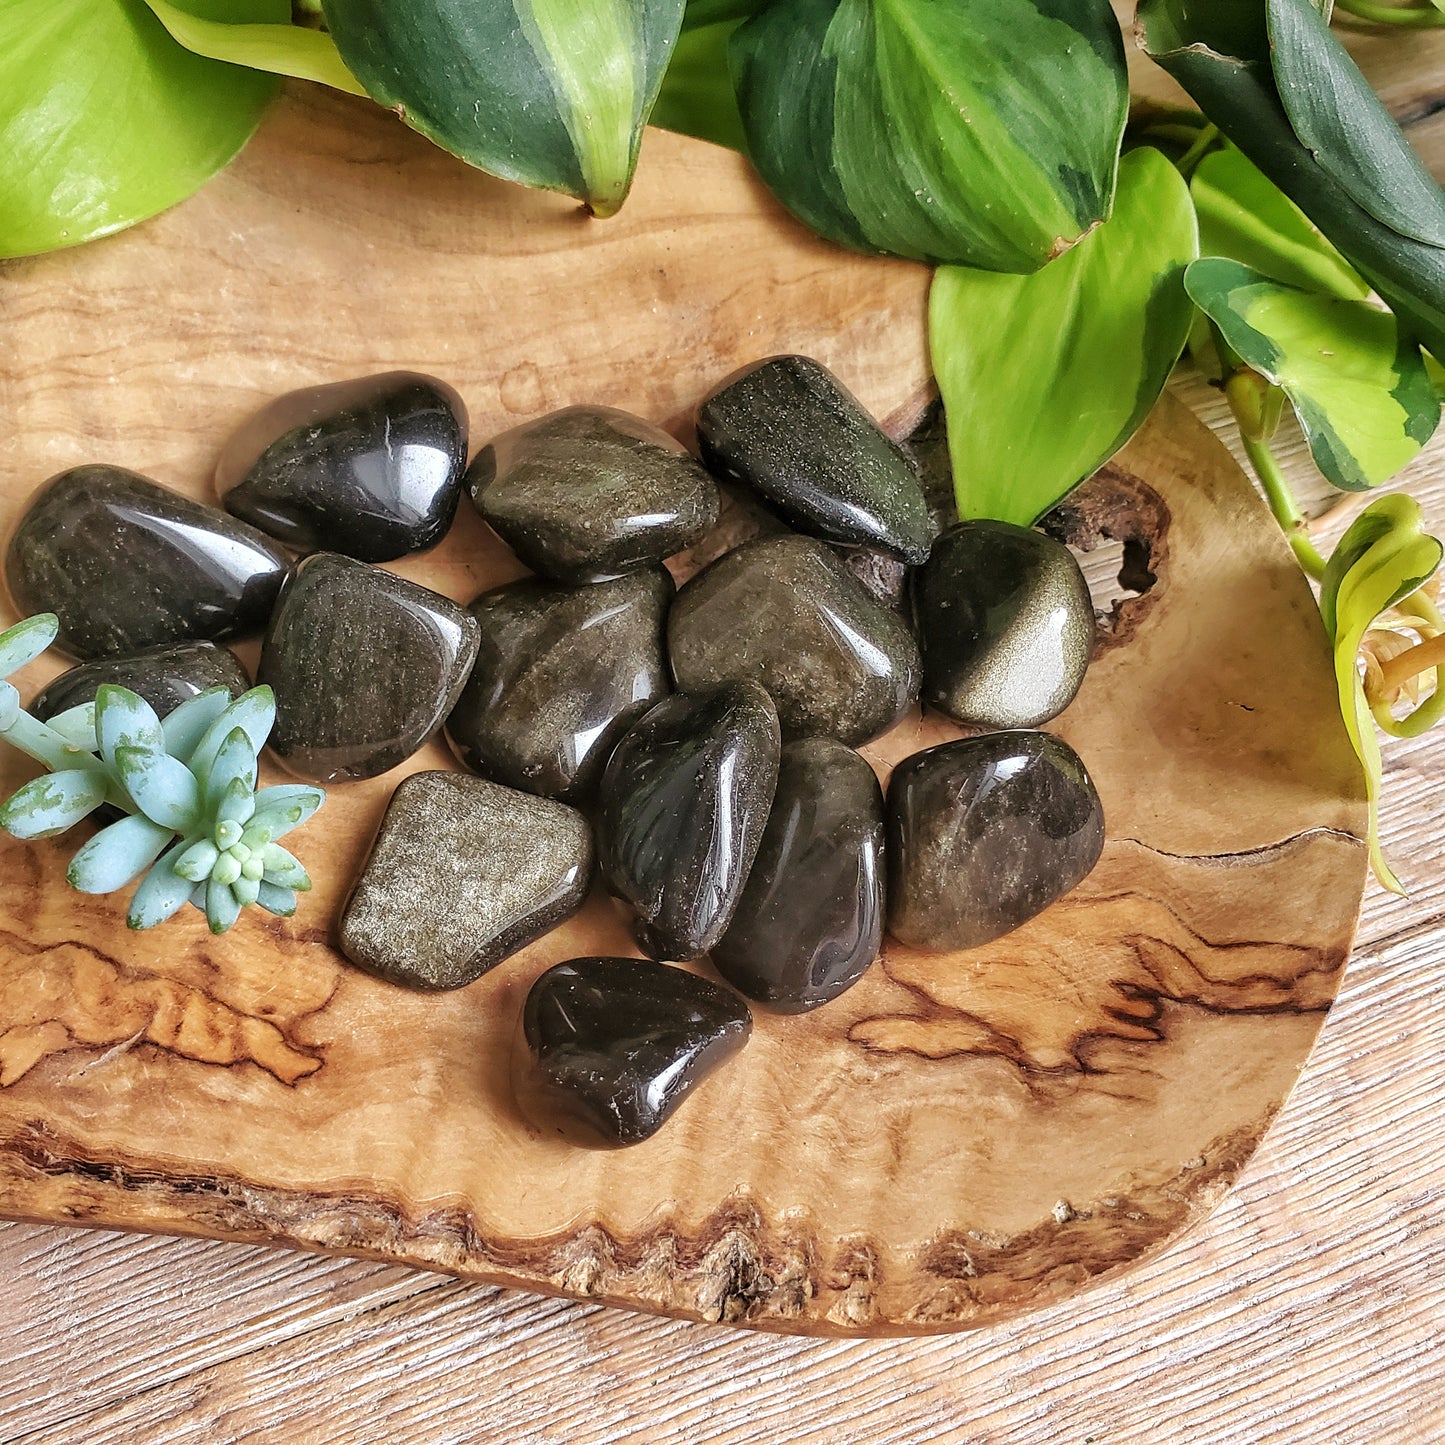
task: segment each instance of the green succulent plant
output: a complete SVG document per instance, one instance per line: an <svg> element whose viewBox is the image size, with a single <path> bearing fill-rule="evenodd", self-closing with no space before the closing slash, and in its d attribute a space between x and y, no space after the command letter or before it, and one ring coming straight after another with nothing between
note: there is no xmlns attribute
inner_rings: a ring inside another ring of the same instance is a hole
<svg viewBox="0 0 1445 1445"><path fill-rule="evenodd" d="M189 902L204 912L213 933L225 933L250 903L285 918L295 913L298 894L312 887L307 871L278 840L308 820L325 799L323 791L305 784L257 788L257 758L275 722L275 698L269 687L256 687L233 700L226 688L212 688L182 704L162 720L142 697L123 686L102 686L95 700L42 722L25 713L14 685L0 680L0 736L50 770L19 789L0 809L0 826L17 839L57 837L107 804L127 815L101 829L73 856L68 881L82 893L110 893L145 875L132 899L127 920L132 929L154 928ZM0 677L7 677L45 651L58 633L55 615L42 613L0 633Z"/></svg>

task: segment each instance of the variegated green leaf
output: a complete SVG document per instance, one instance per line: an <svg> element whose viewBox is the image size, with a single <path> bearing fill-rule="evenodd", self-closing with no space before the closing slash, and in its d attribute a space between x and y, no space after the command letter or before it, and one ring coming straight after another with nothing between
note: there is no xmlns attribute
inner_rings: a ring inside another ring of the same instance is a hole
<svg viewBox="0 0 1445 1445"><path fill-rule="evenodd" d="M152 864L174 836L171 830L158 826L142 816L134 815L123 819L103 829L79 850L70 863L67 876L71 886L84 893L104 894L125 886Z"/></svg>
<svg viewBox="0 0 1445 1445"><path fill-rule="evenodd" d="M611 215L622 203L630 185L641 137L682 23L684 0L412 0L403 6L387 0L324 0L324 13L343 60L371 96L434 141L474 165L509 180L565 192L585 201L596 215Z"/></svg>
<svg viewBox="0 0 1445 1445"><path fill-rule="evenodd" d="M133 896L127 918L128 928L142 930L157 926L172 917L190 898L194 885L175 872L175 864L186 851L188 844L183 840L167 851L152 867Z"/></svg>
<svg viewBox="0 0 1445 1445"><path fill-rule="evenodd" d="M1030 273L1069 247L1109 214L1128 99L1122 38L1106 0L776 0L737 29L729 47L749 153L770 187L793 212L815 229L844 244L924 260Z"/></svg>
<svg viewBox="0 0 1445 1445"><path fill-rule="evenodd" d="M58 633L58 620L55 614L46 613L29 617L0 633L0 679L7 678L42 654L53 642Z"/></svg>
<svg viewBox="0 0 1445 1445"><path fill-rule="evenodd" d="M1417 344L1402 335L1394 316L1367 303L1311 293L1275 282L1250 268L1219 258L1205 258L1190 267L1185 280L1190 296L1217 326L1225 341L1249 367L1284 389L1294 407L1321 472L1337 487L1360 491L1382 483L1413 459L1433 434L1440 417L1440 403L1426 371Z"/></svg>
<svg viewBox="0 0 1445 1445"><path fill-rule="evenodd" d="M122 746L115 749L113 763L122 785L138 810L153 822L176 833L188 833L199 822L201 810L201 791L196 778L184 763L164 752L147 748Z"/></svg>
<svg viewBox="0 0 1445 1445"><path fill-rule="evenodd" d="M23 786L0 809L0 826L18 839L48 838L63 833L86 817L105 801L108 782L101 772L90 770L70 770L42 775Z"/></svg>
<svg viewBox="0 0 1445 1445"><path fill-rule="evenodd" d="M1378 834L1378 809L1382 767L1378 739L1357 663L1361 643L1377 617L1418 589L1440 567L1442 544L1424 532L1418 503L1403 495L1387 495L1374 500L1350 526L1332 554L1321 586L1321 612L1333 645L1336 678L1347 732L1364 768L1370 805L1370 849L1372 862L1381 883L1397 892L1403 891L1381 852Z"/></svg>
<svg viewBox="0 0 1445 1445"><path fill-rule="evenodd" d="M1231 146L1206 155L1193 172L1190 187L1199 220L1201 256L1220 256L1241 263L1285 284L1359 300L1369 295L1369 286L1303 212L1237 149Z"/></svg>
<svg viewBox="0 0 1445 1445"><path fill-rule="evenodd" d="M1197 253L1195 222L1186 184L1159 151L1143 147L1124 156L1114 214L1070 252L1034 275L1017 276L960 268L940 268L934 281L929 312L933 364L947 414L949 446L960 516L1030 524L1122 447L1150 411L1183 347L1193 311L1183 287L1184 268Z"/></svg>

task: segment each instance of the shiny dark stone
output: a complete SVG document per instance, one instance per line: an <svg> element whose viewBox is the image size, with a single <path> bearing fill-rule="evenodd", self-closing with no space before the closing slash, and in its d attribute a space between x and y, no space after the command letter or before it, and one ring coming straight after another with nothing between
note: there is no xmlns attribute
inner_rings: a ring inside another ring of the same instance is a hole
<svg viewBox="0 0 1445 1445"><path fill-rule="evenodd" d="M698 695L676 694L655 705L626 733L614 751L601 781L597 822L599 863L610 890L636 909L642 946L655 957L686 960L705 954L727 928L760 842L775 788L780 748L777 715L765 691L746 683Z"/></svg>
<svg viewBox="0 0 1445 1445"><path fill-rule="evenodd" d="M665 616L675 590L669 574L659 566L605 583L573 588L529 578L485 592L470 606L480 628L480 649L470 679L447 723L448 737L463 762L474 771L537 794L575 799L592 793L614 744L637 717L672 690L665 650Z"/></svg>
<svg viewBox="0 0 1445 1445"><path fill-rule="evenodd" d="M249 677L233 652L209 642L183 642L146 649L137 653L80 664L54 679L32 702L28 711L42 722L70 709L93 701L102 685L119 685L138 693L162 718L193 696L216 686L225 687L235 698L251 688Z"/></svg>
<svg viewBox="0 0 1445 1445"><path fill-rule="evenodd" d="M987 519L957 524L937 540L928 563L914 575L915 603L923 661L925 701L966 725L993 728L1029 728L1056 716L1073 700L1083 681L1094 643L1094 612L1088 586L1072 553L1061 543L1038 531Z"/></svg>
<svg viewBox="0 0 1445 1445"><path fill-rule="evenodd" d="M574 1142L613 1147L639 1143L654 1135L705 1077L744 1046L752 1029L748 1007L733 994L682 969L639 958L586 957L559 964L542 974L526 996L521 1027L522 1047L514 1051L514 1093L524 1114L539 1128L558 1131Z"/></svg>
<svg viewBox="0 0 1445 1445"><path fill-rule="evenodd" d="M61 619L57 648L85 661L180 640L218 640L259 631L264 626L286 574L289 558L269 537L223 512L161 487L139 475L110 465L89 465L58 474L35 495L11 539L6 558L6 582L21 615L53 611Z"/></svg>
<svg viewBox="0 0 1445 1445"><path fill-rule="evenodd" d="M577 584L608 580L662 560L694 544L718 518L717 485L672 436L641 419L611 408L579 406L560 411L502 433L477 455L466 475L470 495L481 514L532 570L557 581Z"/></svg>
<svg viewBox="0 0 1445 1445"><path fill-rule="evenodd" d="M450 527L461 493L467 455L467 412L457 391L435 378L411 372L391 372L289 392L261 408L234 434L221 453L216 472L216 487L228 511L301 551L327 549L369 562L387 561L437 545Z"/></svg>
<svg viewBox="0 0 1445 1445"><path fill-rule="evenodd" d="M667 640L678 687L690 692L746 679L760 683L774 699L785 737L829 735L856 746L888 729L917 698L920 679L919 651L905 620L876 602L825 545L809 538L790 534L751 541L724 556L684 585L671 612Z"/></svg>
<svg viewBox="0 0 1445 1445"><path fill-rule="evenodd" d="M911 564L926 560L934 530L916 472L909 457L885 435L852 394L823 365L805 356L787 355L764 360L727 378L700 406L697 421L698 447L707 466L720 478L749 484L799 530L832 542L880 548Z"/></svg>
<svg viewBox="0 0 1445 1445"><path fill-rule="evenodd" d="M578 911L586 897L593 864L591 834L584 817L569 807L457 772L429 771L408 776L395 791L366 864L343 911L339 931L342 952L356 965L393 983L420 990L449 990L468 984Z"/></svg>
<svg viewBox="0 0 1445 1445"><path fill-rule="evenodd" d="M257 680L276 690L277 719L270 746L290 771L319 782L370 777L389 770L413 754L440 728L465 684L479 645L476 619L447 598L390 573L335 554L319 552L301 562L285 584L263 646Z"/></svg>
<svg viewBox="0 0 1445 1445"><path fill-rule="evenodd" d="M803 1012L832 1000L858 980L879 953L884 917L883 844L883 796L875 773L859 754L830 738L811 738L784 747L774 801L756 859L728 929L710 955L721 976L745 994L782 1012Z"/></svg>
<svg viewBox="0 0 1445 1445"><path fill-rule="evenodd" d="M941 951L971 948L1003 936L1035 916L1085 878L1099 859L1104 839L1103 808L1079 755L1061 740L1043 732L1008 731L942 744L908 758L893 771L887 797L888 927L898 941L916 948Z"/></svg>

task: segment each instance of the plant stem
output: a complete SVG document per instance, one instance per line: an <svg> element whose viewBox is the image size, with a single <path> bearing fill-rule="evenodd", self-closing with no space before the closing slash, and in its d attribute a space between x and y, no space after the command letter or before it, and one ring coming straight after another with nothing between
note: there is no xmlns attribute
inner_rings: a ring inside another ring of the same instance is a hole
<svg viewBox="0 0 1445 1445"><path fill-rule="evenodd" d="M1337 8L1356 18L1375 24L1400 27L1427 28L1445 25L1445 14L1428 3L1422 6L1385 4L1383 0L1336 0Z"/></svg>
<svg viewBox="0 0 1445 1445"><path fill-rule="evenodd" d="M43 764L53 772L101 766L93 754L71 746L57 733L28 714L22 711L0 736L19 750Z"/></svg>
<svg viewBox="0 0 1445 1445"><path fill-rule="evenodd" d="M1209 123L1203 127L1185 152L1175 164L1186 180L1190 178L1199 162L1218 139L1220 133L1216 125Z"/></svg>
<svg viewBox="0 0 1445 1445"><path fill-rule="evenodd" d="M1430 669L1445 666L1445 636L1436 636L1413 646L1381 665L1381 688L1389 692L1401 687L1412 678Z"/></svg>

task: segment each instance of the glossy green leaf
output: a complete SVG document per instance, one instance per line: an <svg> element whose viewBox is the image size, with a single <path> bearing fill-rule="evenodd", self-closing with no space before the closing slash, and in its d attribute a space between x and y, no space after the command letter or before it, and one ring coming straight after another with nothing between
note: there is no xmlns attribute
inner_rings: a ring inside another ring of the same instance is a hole
<svg viewBox="0 0 1445 1445"><path fill-rule="evenodd" d="M1207 154L1195 169L1189 185L1198 216L1201 256L1220 256L1243 263L1279 282L1360 300L1370 294L1368 285L1302 211L1236 148L1230 147Z"/></svg>
<svg viewBox="0 0 1445 1445"><path fill-rule="evenodd" d="M127 917L127 926L134 930L143 930L157 926L172 917L189 899L194 885L175 872L175 865L188 848L187 842L182 840L164 854L152 867L133 896Z"/></svg>
<svg viewBox="0 0 1445 1445"><path fill-rule="evenodd" d="M732 67L750 155L771 188L796 215L824 235L857 248L1003 271L1032 272L1063 251L1109 213L1128 98L1122 39L1106 0L777 0L738 28L731 44Z"/></svg>
<svg viewBox="0 0 1445 1445"><path fill-rule="evenodd" d="M1415 343L1401 334L1394 316L1367 303L1313 293L1280 284L1236 262L1209 257L1190 266L1185 282L1190 296L1218 328L1227 343L1249 367L1284 389L1295 409L1321 472L1334 486L1359 491L1382 483L1415 457L1439 424L1440 404Z"/></svg>
<svg viewBox="0 0 1445 1445"><path fill-rule="evenodd" d="M1436 572L1442 558L1441 543L1424 532L1419 505L1406 495L1389 495L1374 500L1346 531L1331 557L1321 586L1321 612L1332 642L1337 685L1347 731L1364 768L1370 807L1370 854L1379 881L1396 892L1403 891L1381 852L1378 835L1378 808L1382 767L1378 739L1357 662L1360 646L1377 617L1415 591Z"/></svg>
<svg viewBox="0 0 1445 1445"><path fill-rule="evenodd" d="M250 136L280 82L260 72L203 58L179 46L142 0L6 0L0 7L0 257L32 254L86 241L145 219L188 196L234 157ZM215 20L281 22L290 16L287 0L185 0L185 10Z"/></svg>
<svg viewBox="0 0 1445 1445"><path fill-rule="evenodd" d="M58 619L55 614L45 613L27 618L0 633L0 678L7 678L42 654L53 642L58 632Z"/></svg>
<svg viewBox="0 0 1445 1445"><path fill-rule="evenodd" d="M104 828L79 850L70 863L67 876L71 886L84 893L95 894L108 893L126 885L152 864L175 835L138 814L124 818Z"/></svg>
<svg viewBox="0 0 1445 1445"><path fill-rule="evenodd" d="M1276 86L1295 134L1331 177L1365 210L1403 236L1438 247L1445 246L1445 197L1355 63L1310 0L1267 0L1268 28Z"/></svg>
<svg viewBox="0 0 1445 1445"><path fill-rule="evenodd" d="M641 137L682 23L685 0L408 0L324 0L324 13L343 60L373 98L396 111L410 125L469 163L509 180L564 192L584 200L596 215L611 215L621 206L631 182Z"/></svg>
<svg viewBox="0 0 1445 1445"><path fill-rule="evenodd" d="M649 123L746 153L747 145L730 68L729 45L732 36L744 19L761 9L766 0L721 0L691 0Z"/></svg>
<svg viewBox="0 0 1445 1445"><path fill-rule="evenodd" d="M163 751L147 748L122 746L115 749L113 763L123 787L139 811L153 822L174 832L185 833L197 824L200 815L201 793L197 780L186 765Z"/></svg>
<svg viewBox="0 0 1445 1445"><path fill-rule="evenodd" d="M104 802L107 794L107 781L103 774L93 770L67 770L43 775L22 786L0 809L0 826L18 839L48 838L63 833L86 817Z"/></svg>
<svg viewBox="0 0 1445 1445"><path fill-rule="evenodd" d="M1183 287L1184 268L1198 252L1194 215L1186 184L1160 152L1145 147L1123 157L1114 215L1066 255L1030 277L944 267L935 276L929 308L933 363L947 413L949 445L960 515L1030 524L1119 450L1149 413L1182 349L1193 312Z"/></svg>
<svg viewBox="0 0 1445 1445"><path fill-rule="evenodd" d="M168 0L145 0L148 6L178 43L197 55L279 75L317 82L358 96L366 93L342 61L331 36L323 31L289 23L237 23L196 14Z"/></svg>
<svg viewBox="0 0 1445 1445"><path fill-rule="evenodd" d="M1419 340L1439 357L1445 357L1445 249L1401 235L1360 206L1314 158L1295 134L1275 86L1271 68L1263 0L1140 0L1137 28L1143 48L1187 90L1212 122L1303 210L1384 299Z"/></svg>

